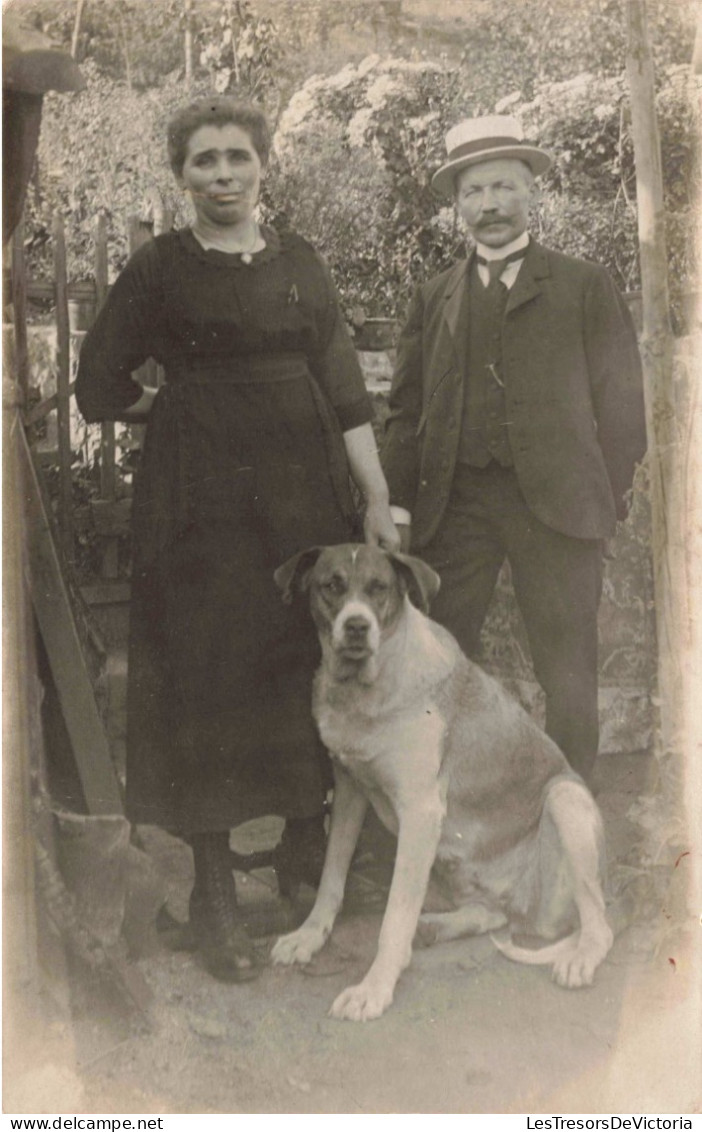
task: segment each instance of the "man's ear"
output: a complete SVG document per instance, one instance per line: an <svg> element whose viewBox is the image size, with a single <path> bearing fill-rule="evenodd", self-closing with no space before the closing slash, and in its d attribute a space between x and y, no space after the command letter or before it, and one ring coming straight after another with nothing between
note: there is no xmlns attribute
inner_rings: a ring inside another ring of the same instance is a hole
<svg viewBox="0 0 702 1132"><path fill-rule="evenodd" d="M313 547L298 553L276 569L273 576L276 584L282 592L283 603L290 604L295 593L304 591L309 586L309 575L323 549L322 547Z"/></svg>
<svg viewBox="0 0 702 1132"><path fill-rule="evenodd" d="M431 602L436 596L440 587L440 577L427 563L416 557L398 552L391 552L390 557L394 564L397 572L404 582L411 601L425 614L429 612Z"/></svg>
<svg viewBox="0 0 702 1132"><path fill-rule="evenodd" d="M534 179L531 184L529 191L529 208L536 208L542 199L543 193L543 187L541 183L538 179Z"/></svg>

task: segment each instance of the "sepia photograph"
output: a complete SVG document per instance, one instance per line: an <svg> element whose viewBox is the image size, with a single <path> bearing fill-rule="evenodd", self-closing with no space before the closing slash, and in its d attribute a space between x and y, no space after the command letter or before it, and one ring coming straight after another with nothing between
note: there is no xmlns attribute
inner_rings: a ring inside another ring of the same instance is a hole
<svg viewBox="0 0 702 1132"><path fill-rule="evenodd" d="M136 0L3 0L3 1114L54 1117L45 1125L15 1119L7 1127L89 1128L88 1114L133 1114L132 1128L174 1129L169 1118L256 1115L501 1115L524 1130L586 1113L578 1128L696 1128L702 1107L702 360L701 246L702 2L697 0Z"/></svg>

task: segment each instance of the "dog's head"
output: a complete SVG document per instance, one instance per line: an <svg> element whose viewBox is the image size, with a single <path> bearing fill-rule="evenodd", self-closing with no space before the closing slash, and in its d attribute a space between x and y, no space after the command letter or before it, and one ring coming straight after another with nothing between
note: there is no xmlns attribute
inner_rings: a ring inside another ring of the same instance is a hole
<svg viewBox="0 0 702 1132"><path fill-rule="evenodd" d="M377 669L375 661L382 640L393 632L402 614L406 595L425 613L439 588L439 577L427 564L414 557L363 544L346 544L337 546L311 548L296 555L275 571L274 578L283 593L283 601L291 602L295 593L309 591L311 610L323 647L330 650L335 663L335 674L342 679L349 679L355 675L371 681Z"/></svg>

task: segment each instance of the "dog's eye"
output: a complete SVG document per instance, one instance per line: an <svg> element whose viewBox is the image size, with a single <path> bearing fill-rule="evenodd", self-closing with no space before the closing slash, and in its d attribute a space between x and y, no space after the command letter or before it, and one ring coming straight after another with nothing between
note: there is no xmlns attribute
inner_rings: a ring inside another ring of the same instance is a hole
<svg viewBox="0 0 702 1132"><path fill-rule="evenodd" d="M322 588L331 595L338 595L344 591L344 584L340 578L336 577L331 578L322 584Z"/></svg>
<svg viewBox="0 0 702 1132"><path fill-rule="evenodd" d="M371 581L366 588L369 595L374 596L381 596L388 592L389 587L386 583L380 580Z"/></svg>

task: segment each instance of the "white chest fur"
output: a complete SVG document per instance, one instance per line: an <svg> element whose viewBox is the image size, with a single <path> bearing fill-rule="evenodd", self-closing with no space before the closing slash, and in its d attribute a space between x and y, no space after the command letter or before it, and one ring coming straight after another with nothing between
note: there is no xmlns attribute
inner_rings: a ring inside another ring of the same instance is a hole
<svg viewBox="0 0 702 1132"><path fill-rule="evenodd" d="M402 793L408 799L421 793L425 796L436 789L441 768L447 721L436 694L451 674L455 663L455 645L447 646L430 621L407 603L405 621L401 631L380 645L377 679L372 684L354 680L336 681L324 663L315 678L313 709L322 740L332 756L351 774L377 808L376 799L379 792L394 803Z"/></svg>

